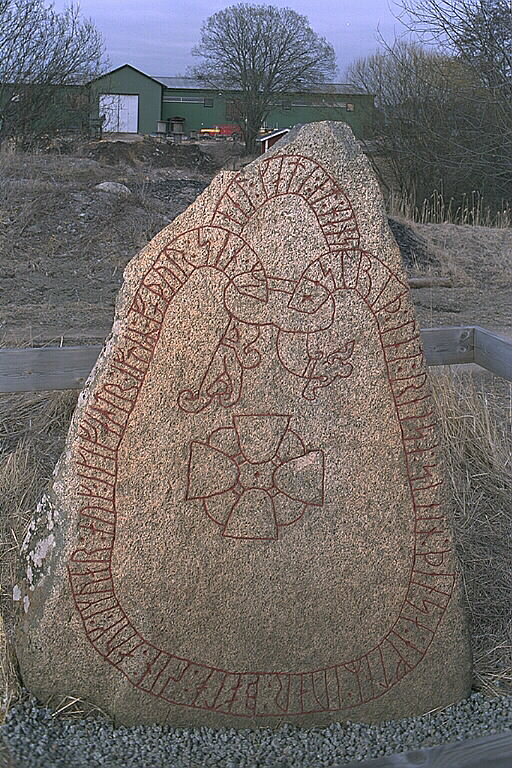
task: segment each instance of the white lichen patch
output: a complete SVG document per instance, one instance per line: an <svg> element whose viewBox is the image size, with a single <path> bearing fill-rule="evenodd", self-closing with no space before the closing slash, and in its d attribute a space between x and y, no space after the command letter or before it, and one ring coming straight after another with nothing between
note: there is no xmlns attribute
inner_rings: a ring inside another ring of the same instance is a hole
<svg viewBox="0 0 512 768"><path fill-rule="evenodd" d="M27 531L21 545L21 552L22 554L27 551L30 544L30 540L36 529L36 520L32 519L28 526Z"/></svg>
<svg viewBox="0 0 512 768"><path fill-rule="evenodd" d="M36 509L33 519L29 525L21 547L21 554L25 556L26 566L26 588L32 592L44 576L50 572L49 557L56 545L55 530L60 521L60 516L47 494L43 496ZM16 584L12 599L19 601L23 593L21 588ZM23 598L23 605L26 613L30 604L29 598L26 594Z"/></svg>
<svg viewBox="0 0 512 768"><path fill-rule="evenodd" d="M52 503L48 495L44 494L41 499L36 508L34 516L29 525L21 546L21 553L26 553L31 547L31 541L37 530L39 539L39 531L44 530L50 532L60 521L60 516L57 510Z"/></svg>
<svg viewBox="0 0 512 768"><path fill-rule="evenodd" d="M45 559L55 546L55 537L52 532L48 537L37 542L34 550L29 553L29 557L33 560L34 564L37 568L41 568L43 564L43 560Z"/></svg>
<svg viewBox="0 0 512 768"><path fill-rule="evenodd" d="M16 584L13 588L13 593L12 598L14 602L21 600L22 594L20 587Z"/></svg>

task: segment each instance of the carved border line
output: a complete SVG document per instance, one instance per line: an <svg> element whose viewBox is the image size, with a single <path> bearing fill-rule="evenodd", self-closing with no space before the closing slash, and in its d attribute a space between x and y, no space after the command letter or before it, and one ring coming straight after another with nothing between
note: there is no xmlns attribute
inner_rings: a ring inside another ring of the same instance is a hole
<svg viewBox="0 0 512 768"><path fill-rule="evenodd" d="M129 311L127 327L120 334L121 345L107 365L102 384L92 393L80 423L76 462L80 479L79 548L72 553L68 566L72 595L88 638L95 650L140 690L177 705L252 718L338 711L367 703L385 694L419 663L426 653L452 594L455 576L444 567L449 553L449 538L434 472L438 447L417 328L411 308L405 311L401 301L407 289L399 277L375 257L357 250L359 235L351 205L339 208L354 225L351 238L343 227L334 236L332 210L319 214L319 205L331 195L335 201L347 200L335 182L318 164L304 157L277 155L265 162L253 184L253 204L249 193L244 197L252 207L242 216L242 204L236 204L234 216L225 207L233 186L243 189L248 180L236 177L222 196L209 226L183 233L162 250L144 276ZM287 194L299 195L313 208L330 251L308 267L333 290L356 290L375 318L399 423L415 519L413 560L406 595L395 623L379 644L358 659L304 673L254 672L233 672L200 664L171 654L146 641L134 627L116 597L111 568L116 519L115 496L118 450L153 356L166 313L176 293L198 267L213 266L224 271L242 256L247 245L239 236L246 222L268 199ZM283 165L295 165L283 189ZM225 225L238 217L231 230ZM184 242L187 252L175 246ZM221 241L212 244L213 233Z"/></svg>

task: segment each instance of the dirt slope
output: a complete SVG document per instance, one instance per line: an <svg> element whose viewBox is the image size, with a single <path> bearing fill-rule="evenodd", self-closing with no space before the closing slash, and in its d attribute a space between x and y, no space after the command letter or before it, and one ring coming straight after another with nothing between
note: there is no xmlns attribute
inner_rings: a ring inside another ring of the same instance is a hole
<svg viewBox="0 0 512 768"><path fill-rule="evenodd" d="M207 186L217 164L196 147L190 148L189 168L182 152L166 155L167 168L155 162L154 152L141 145L136 156L132 144L123 149L84 146L81 155L0 157L0 338L4 345L57 342L71 343L101 340L111 325L114 303L126 263L150 238L178 214ZM417 289L412 292L422 327L477 324L512 335L512 230L450 225L410 225L397 229L409 274L451 275L453 286ZM123 182L132 192L127 197L117 196L95 190L95 185L103 181Z"/></svg>

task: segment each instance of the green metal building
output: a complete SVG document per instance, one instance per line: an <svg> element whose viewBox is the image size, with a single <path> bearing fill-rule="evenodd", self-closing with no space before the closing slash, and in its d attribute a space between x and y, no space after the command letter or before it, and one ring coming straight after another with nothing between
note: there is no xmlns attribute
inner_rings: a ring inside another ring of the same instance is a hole
<svg viewBox="0 0 512 768"><path fill-rule="evenodd" d="M153 134L162 129L162 123L180 125L184 134L188 135L219 126L235 126L233 106L228 93L206 88L193 78L148 76L128 63L90 82L93 117L105 116L103 127L104 132L120 132ZM367 134L372 123L374 112L374 97L346 84L325 84L306 93L287 94L276 101L263 127L270 130L321 120L335 120L347 122L358 137L363 138Z"/></svg>

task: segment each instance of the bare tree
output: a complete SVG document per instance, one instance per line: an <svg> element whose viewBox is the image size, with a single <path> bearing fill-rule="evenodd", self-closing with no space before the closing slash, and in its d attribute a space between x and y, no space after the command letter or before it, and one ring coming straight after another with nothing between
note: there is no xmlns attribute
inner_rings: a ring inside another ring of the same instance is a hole
<svg viewBox="0 0 512 768"><path fill-rule="evenodd" d="M416 43L396 42L380 53L354 62L348 75L352 82L375 94L381 118L376 122L373 144L391 178L391 184L419 205L437 189L456 204L475 191L484 196L490 207L499 208L512 197L512 104L509 69L504 56L486 47L485 40L492 36L492 27L486 26L492 17L481 13L504 3L500 0L400 0L407 11L406 21L410 30L421 35ZM507 27L502 15L493 15L496 38L505 39ZM496 58L496 72L489 76L489 59ZM439 17L428 17L427 9L439 11ZM470 33L468 12L475 10ZM448 13L450 9L453 27L450 32Z"/></svg>
<svg viewBox="0 0 512 768"><path fill-rule="evenodd" d="M399 18L408 28L418 34L424 43L434 45L439 49L462 60L477 73L483 85L490 88L510 88L512 81L512 6L510 0L398 0L402 9Z"/></svg>
<svg viewBox="0 0 512 768"><path fill-rule="evenodd" d="M437 75L438 63L434 55L429 54L416 44L397 42L387 50L355 61L348 70L347 77L350 82L375 96L378 117L375 121L371 144L375 156L382 160L377 167L381 170L384 183L408 195L420 197L438 184L436 168L432 164L437 165L436 152L437 140L430 134L440 126L432 113L432 102L436 103L436 117L449 100L442 78ZM432 92L438 87L435 100Z"/></svg>
<svg viewBox="0 0 512 768"><path fill-rule="evenodd" d="M253 152L258 132L273 105L281 94L304 91L333 77L336 68L334 49L324 38L320 37L311 29L307 18L290 9L244 3L229 7L209 17L202 26L200 43L193 49L193 54L201 58L201 62L192 73L209 86L223 91L232 104L232 115L241 130L248 152Z"/></svg>
<svg viewBox="0 0 512 768"><path fill-rule="evenodd" d="M459 134L465 150L464 164L475 169L474 189L484 189L487 197L494 196L495 201L512 199L512 5L510 0L398 0L402 8L401 21L427 45L463 64L468 74L464 112L459 121L462 125Z"/></svg>
<svg viewBox="0 0 512 768"><path fill-rule="evenodd" d="M80 120L88 110L87 91L81 87L101 71L104 50L101 36L91 21L82 19L77 5L71 5L60 14L42 0L0 0L0 141L10 135L27 141L69 126L70 122Z"/></svg>

